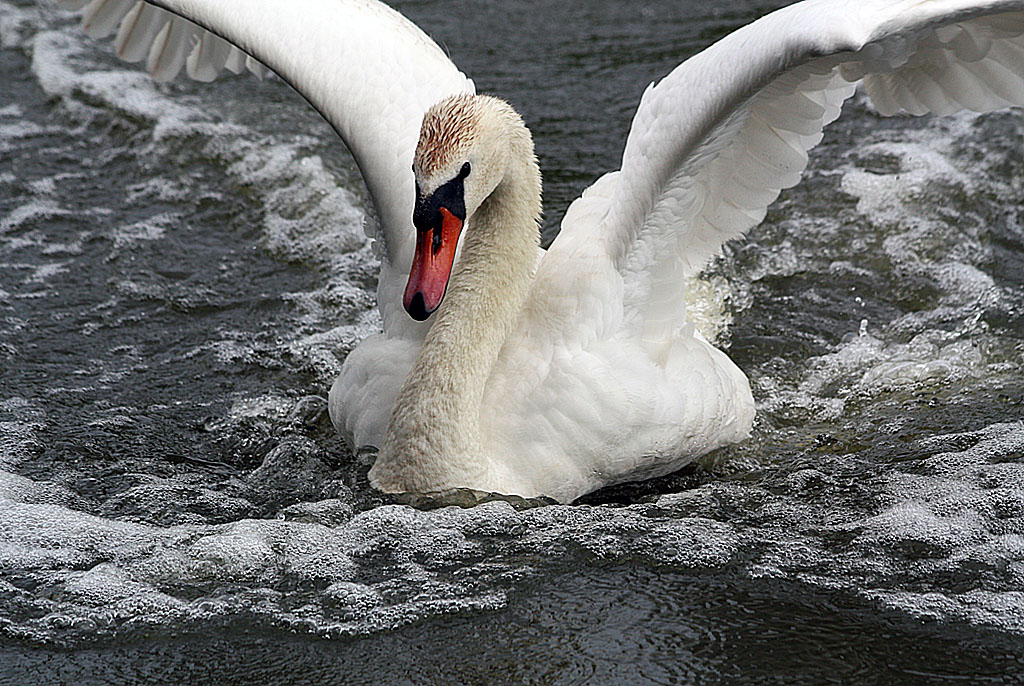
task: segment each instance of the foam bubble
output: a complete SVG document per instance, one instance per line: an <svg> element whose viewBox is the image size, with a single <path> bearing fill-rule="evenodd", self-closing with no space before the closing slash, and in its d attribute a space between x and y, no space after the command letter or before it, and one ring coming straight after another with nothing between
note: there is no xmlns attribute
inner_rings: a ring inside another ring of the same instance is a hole
<svg viewBox="0 0 1024 686"><path fill-rule="evenodd" d="M0 232L5 233L30 225L36 224L51 218L72 216L70 212L62 207L55 201L47 199L45 200L34 200L20 205L16 207L4 217L0 218Z"/></svg>
<svg viewBox="0 0 1024 686"><path fill-rule="evenodd" d="M38 9L34 7L24 8L12 5L7 2L0 2L0 48L7 49L22 47L32 35L38 20Z"/></svg>
<svg viewBox="0 0 1024 686"><path fill-rule="evenodd" d="M45 128L36 123L22 120L11 123L0 123L0 153L14 150L27 139L40 135L46 132ZM0 117L4 116L21 117L21 111L11 108L5 108L7 112L0 112Z"/></svg>

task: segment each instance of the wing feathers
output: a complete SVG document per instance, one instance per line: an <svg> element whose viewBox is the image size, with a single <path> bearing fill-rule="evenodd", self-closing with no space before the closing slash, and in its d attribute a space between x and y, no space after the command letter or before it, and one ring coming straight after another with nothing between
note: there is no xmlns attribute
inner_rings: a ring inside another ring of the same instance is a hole
<svg viewBox="0 0 1024 686"><path fill-rule="evenodd" d="M115 47L118 57L129 62L146 61L147 69L157 81L171 81L185 66L189 76L200 81L212 81L225 67L237 74L247 69L258 76L266 74L266 68L254 59L214 34L181 17L147 3L134 0L60 0L61 6L75 10L88 5L83 15L83 28L90 37L102 38L116 30Z"/></svg>
<svg viewBox="0 0 1024 686"><path fill-rule="evenodd" d="M172 21L168 21L156 36L149 52L146 65L148 70L156 81L168 81L174 78L182 69L191 50L191 43L196 40L199 29L193 23L180 19Z"/></svg>
<svg viewBox="0 0 1024 686"><path fill-rule="evenodd" d="M206 82L213 81L225 66L234 49L231 45L222 39L207 32L203 32L199 37L195 46L189 55L186 63L187 73L193 79ZM240 51L234 50L240 55Z"/></svg>
<svg viewBox="0 0 1024 686"><path fill-rule="evenodd" d="M84 32L92 38L104 38L114 31L120 21L134 4L137 0L93 0L84 11L82 24Z"/></svg>
<svg viewBox="0 0 1024 686"><path fill-rule="evenodd" d="M128 61L146 60L147 68L157 80L170 80L184 68L190 77L204 81L213 80L223 68L237 73L247 69L261 76L269 66L305 97L330 122L352 152L369 189L381 228L374 234L382 261L379 299L386 330L392 335L421 336L425 328L409 319L400 308L401 281L409 270L414 232L411 219L415 195L411 163L424 111L444 97L461 92L473 92L473 85L420 29L383 4L365 0L156 0L151 4L132 0L93 0L86 9L84 22L91 35L107 35L119 25L116 43L118 54ZM81 0L62 0L68 6L82 6Z"/></svg>
<svg viewBox="0 0 1024 686"><path fill-rule="evenodd" d="M1019 72L1015 72L1007 65L1012 63L1013 54L1006 51L1013 49L1006 43L1000 42L995 44L988 59L962 66L970 71L997 98L998 108L1024 101L1024 83Z"/></svg>
<svg viewBox="0 0 1024 686"><path fill-rule="evenodd" d="M245 71L248 56L236 47L232 45L232 49L225 63L225 68L235 74L240 74Z"/></svg>
<svg viewBox="0 0 1024 686"><path fill-rule="evenodd" d="M627 140L618 182L608 198L599 232L624 281L625 319L637 326L656 357L684 324L683 299L686 282L726 242L759 223L780 190L797 183L806 165L808 151L821 140L823 128L836 118L859 80L880 113L946 114L961 110L987 111L1024 101L1024 1L982 2L947 0L940 2L865 0L856 4L831 0L810 0L787 7L743 28L683 64L643 95ZM562 228L571 247L578 231L593 234L594 228L573 224L568 214Z"/></svg>
<svg viewBox="0 0 1024 686"><path fill-rule="evenodd" d="M120 25L115 41L115 47L118 57L129 62L137 62L146 58L155 39L160 30L170 19L170 15L162 10L144 3L137 3L125 16Z"/></svg>

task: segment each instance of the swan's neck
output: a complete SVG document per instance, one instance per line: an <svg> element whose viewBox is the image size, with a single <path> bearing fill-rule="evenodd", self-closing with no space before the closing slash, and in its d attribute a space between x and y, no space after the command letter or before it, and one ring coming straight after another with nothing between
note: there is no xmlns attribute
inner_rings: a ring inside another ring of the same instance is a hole
<svg viewBox="0 0 1024 686"><path fill-rule="evenodd" d="M369 477L376 487L386 491L432 492L468 484L481 484L480 489L500 478L501 465L486 453L486 442L480 434L480 412L485 386L502 346L515 323L531 283L539 241L540 175L527 131L524 145L514 146L505 178L480 206L467 226L460 258L452 274L444 300L429 331L419 355L395 402L384 443Z"/></svg>

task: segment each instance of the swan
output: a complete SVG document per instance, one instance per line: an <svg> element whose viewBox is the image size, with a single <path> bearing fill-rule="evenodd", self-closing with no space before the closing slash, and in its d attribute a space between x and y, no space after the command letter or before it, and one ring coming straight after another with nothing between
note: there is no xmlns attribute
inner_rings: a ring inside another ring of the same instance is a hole
<svg viewBox="0 0 1024 686"><path fill-rule="evenodd" d="M368 478L380 491L435 493L461 488L569 502L602 486L668 474L715 448L745 439L751 431L755 407L746 375L687 322L682 299L685 285L723 245L759 223L780 190L798 183L810 150L860 83L880 115L986 111L1024 103L1024 1L947 0L805 0L766 15L687 60L643 93L625 143L620 170L605 173L568 208L557 238L546 252L538 247L542 182L529 130L509 103L477 91L435 43L402 15L374 0L62 0L65 7L85 8L83 26L93 37L116 33L116 52L126 60L144 61L155 78L166 81L184 69L194 79L211 80L223 70L270 68L299 92L330 122L352 153L371 195L380 272L377 297L384 331L365 339L348 357L328 396L331 419L354 445L380 448Z"/></svg>

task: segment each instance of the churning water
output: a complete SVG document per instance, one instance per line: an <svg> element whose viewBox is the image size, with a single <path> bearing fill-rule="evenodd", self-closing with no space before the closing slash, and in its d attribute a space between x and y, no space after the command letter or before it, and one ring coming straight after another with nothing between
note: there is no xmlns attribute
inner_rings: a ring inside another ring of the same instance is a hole
<svg viewBox="0 0 1024 686"><path fill-rule="evenodd" d="M691 297L721 329L718 339L751 378L760 413L753 438L671 478L597 494L580 504L518 510L507 502L424 511L381 498L364 481L372 455L353 456L325 418L325 393L348 351L375 328L373 259L361 226L367 201L354 165L330 129L281 81L234 77L208 85L179 81L162 87L81 35L71 14L19 0L0 3L0 683L743 683L1024 682L1024 114L1017 110L944 119L880 118L857 96L814 154L804 184L783 194L762 225L713 264ZM548 237L569 200L616 161L642 88L694 51L772 8L772 2L398 2L487 91L509 98L533 128L545 175Z"/></svg>

